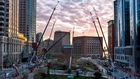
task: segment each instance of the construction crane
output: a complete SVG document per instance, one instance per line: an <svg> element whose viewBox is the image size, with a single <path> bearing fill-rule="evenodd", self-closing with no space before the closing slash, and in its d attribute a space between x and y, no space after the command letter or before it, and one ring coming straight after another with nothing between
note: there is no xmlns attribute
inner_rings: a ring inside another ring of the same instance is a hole
<svg viewBox="0 0 140 79"><path fill-rule="evenodd" d="M102 48L102 50L105 56L105 58L107 58L105 52L104 48L103 47L102 41L99 35L99 32L98 32L96 24L92 16L92 14L90 11L91 18L92 17L92 21L95 27L96 31L97 34L100 42L100 44Z"/></svg>
<svg viewBox="0 0 140 79"><path fill-rule="evenodd" d="M96 18L100 27L101 32L103 36L103 38L105 42L105 44L107 48L109 56L109 59L111 63L111 65L114 69L114 64L112 60L111 54L110 53L109 48L106 41L105 36L103 32L101 24L96 11L94 7L93 6L94 13L95 11Z"/></svg>
<svg viewBox="0 0 140 79"><path fill-rule="evenodd" d="M31 51L33 52L33 55L30 60L29 65L29 70L32 72L36 66L40 65L41 64L37 59L36 62L33 63L33 60L36 56L37 58L36 53L38 48L41 42L42 38L43 37L46 30L48 26L53 15L55 10L56 10L57 4L58 6L59 1L58 1L52 12L51 16L50 17L44 30L39 42L35 50ZM38 61L38 62L37 63L37 61Z"/></svg>
<svg viewBox="0 0 140 79"><path fill-rule="evenodd" d="M49 38L47 43L47 47L46 45L47 48L43 48L43 52L46 52L46 50L50 45L49 42L50 44L50 39L52 35L53 30L56 23L56 19L53 24ZM41 58L45 59L45 58L43 54Z"/></svg>

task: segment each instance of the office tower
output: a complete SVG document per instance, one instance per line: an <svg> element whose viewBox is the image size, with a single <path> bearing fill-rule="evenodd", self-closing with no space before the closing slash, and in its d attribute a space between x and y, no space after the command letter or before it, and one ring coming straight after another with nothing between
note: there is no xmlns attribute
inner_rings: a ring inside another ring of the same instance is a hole
<svg viewBox="0 0 140 79"><path fill-rule="evenodd" d="M138 18L139 13L138 13L139 11L138 4L139 6L138 2L140 1L132 0L118 0L116 1L117 3L117 11L118 12L114 13L118 15L116 19L115 17L115 28L117 25L117 32L114 32L117 34L118 42L117 40L118 45L114 47L115 53L115 61L123 68L128 68L129 71L126 72L137 73L137 71L135 71L140 69L140 64L137 62L140 60L139 41L139 34L138 30L139 32L138 24L139 16Z"/></svg>
<svg viewBox="0 0 140 79"><path fill-rule="evenodd" d="M118 25L117 21L118 17L117 19L118 16L118 12L117 14L118 10L117 12L118 8L117 10L118 5L117 7L117 1L114 1L114 46L117 47L118 45L118 29L117 25L118 27L117 23Z"/></svg>
<svg viewBox="0 0 140 79"><path fill-rule="evenodd" d="M18 39L18 18L19 20L18 16L19 4L18 0L0 0L0 70L2 70L4 66L5 68L6 66L8 67L13 64L10 63L16 63L20 61L19 58L20 60L21 49L22 51L21 47L22 49L21 45L22 47L21 41L22 40Z"/></svg>
<svg viewBox="0 0 140 79"><path fill-rule="evenodd" d="M89 56L93 58L98 58L102 57L103 53L101 44L102 45L103 44L103 40L102 37L97 37L87 36L81 36L77 37L74 37L73 40L73 53L77 55L78 56ZM99 38L100 38L102 42L100 44L100 42Z"/></svg>
<svg viewBox="0 0 140 79"><path fill-rule="evenodd" d="M43 36L42 39L41 38L42 35L41 31L40 33L37 33L36 36L36 42L39 42L40 40L40 38L42 43L43 40Z"/></svg>
<svg viewBox="0 0 140 79"><path fill-rule="evenodd" d="M58 53L61 53L62 52L62 46L64 46L64 45L70 45L70 32L65 32L65 31L55 31L55 34L54 34L54 43L57 42L63 35L65 35L64 37L54 46L53 50L54 49L54 52L58 52ZM66 34L66 35L65 34Z"/></svg>
<svg viewBox="0 0 140 79"><path fill-rule="evenodd" d="M40 43L40 45L42 49L43 52L44 49L48 49L53 45L54 41L50 39L47 39L43 41ZM54 52L53 48L48 51L49 52Z"/></svg>
<svg viewBox="0 0 140 79"><path fill-rule="evenodd" d="M33 42L36 42L36 0L19 0L19 32L24 34L27 38L27 40L29 40Z"/></svg>
<svg viewBox="0 0 140 79"><path fill-rule="evenodd" d="M136 74L137 73L139 72L140 74L140 62L139 64L140 58L140 1L138 0L130 0L130 45L131 45L133 50L132 51L130 54L132 56L130 62L130 66L133 70Z"/></svg>
<svg viewBox="0 0 140 79"><path fill-rule="evenodd" d="M108 20L108 42L109 52L111 55L112 60L114 61L114 20L110 20L109 22Z"/></svg>

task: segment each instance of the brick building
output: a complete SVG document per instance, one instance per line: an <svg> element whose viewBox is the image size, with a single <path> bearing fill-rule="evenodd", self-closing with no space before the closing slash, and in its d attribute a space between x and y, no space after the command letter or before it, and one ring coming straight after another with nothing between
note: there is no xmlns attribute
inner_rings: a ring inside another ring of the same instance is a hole
<svg viewBox="0 0 140 79"><path fill-rule="evenodd" d="M100 41L99 38L101 39L101 41L104 41L102 40L102 37L93 37L93 36L80 36L80 37L75 37L73 38L73 53L75 53L77 56L80 56L81 55L81 56L91 56L92 58L99 58L99 57L102 57L103 53L102 53L102 47L101 47L102 45L101 44L103 44L103 42L101 42L101 44L100 44Z"/></svg>

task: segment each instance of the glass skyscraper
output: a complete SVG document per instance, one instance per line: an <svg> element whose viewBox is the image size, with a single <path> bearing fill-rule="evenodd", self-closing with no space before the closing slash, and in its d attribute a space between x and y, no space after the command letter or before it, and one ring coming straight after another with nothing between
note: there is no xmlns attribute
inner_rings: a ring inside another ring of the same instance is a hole
<svg viewBox="0 0 140 79"><path fill-rule="evenodd" d="M116 35L115 40L116 38L118 39L114 41L118 43L115 44L115 49L114 47L115 53L115 61L121 63L122 66L125 67L129 67L133 73L138 73L138 70L140 70L140 62L139 64L140 58L140 0L117 0L115 1L114 10L115 10L114 12L115 18L114 16L115 22L115 28L117 28L117 30L115 32L115 37Z"/></svg>
<svg viewBox="0 0 140 79"><path fill-rule="evenodd" d="M129 0L116 0L114 3L114 21L115 24L114 27L115 25L114 30L115 37L114 35L115 46L114 50L115 54L115 61L121 63L122 66L128 67L129 66L130 54L126 51L132 51L132 47L130 45L130 24L129 19L130 21L129 16Z"/></svg>
<svg viewBox="0 0 140 79"><path fill-rule="evenodd" d="M132 53L133 57L132 65L131 68L132 66L134 70L139 70L140 68L140 62L139 64L140 58L140 0L130 0L130 43L133 48L133 55Z"/></svg>
<svg viewBox="0 0 140 79"><path fill-rule="evenodd" d="M36 42L36 0L19 0L19 32L23 33L28 39L29 40L33 42Z"/></svg>

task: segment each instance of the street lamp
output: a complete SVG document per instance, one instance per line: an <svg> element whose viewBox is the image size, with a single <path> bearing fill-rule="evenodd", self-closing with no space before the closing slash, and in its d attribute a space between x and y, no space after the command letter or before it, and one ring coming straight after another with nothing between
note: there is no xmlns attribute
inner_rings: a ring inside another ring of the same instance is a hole
<svg viewBox="0 0 140 79"><path fill-rule="evenodd" d="M4 71L5 77L5 79L6 79L6 70Z"/></svg>
<svg viewBox="0 0 140 79"><path fill-rule="evenodd" d="M71 49L70 60L69 65L68 72L71 73L71 69L72 57L72 47Z"/></svg>

